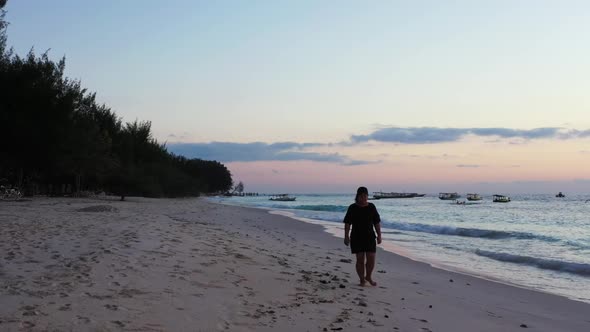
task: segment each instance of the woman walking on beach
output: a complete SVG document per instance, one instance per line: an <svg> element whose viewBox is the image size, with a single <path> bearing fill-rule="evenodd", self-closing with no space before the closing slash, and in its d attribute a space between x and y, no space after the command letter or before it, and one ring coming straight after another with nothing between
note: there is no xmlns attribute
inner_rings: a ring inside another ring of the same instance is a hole
<svg viewBox="0 0 590 332"><path fill-rule="evenodd" d="M377 283L372 278L372 273L375 266L376 252L376 244L381 244L380 216L374 204L368 202L368 191L366 187L358 187L355 202L349 206L343 222L345 223L345 235L344 242L346 246L350 245L352 253L356 255L356 270L360 280L360 285L363 286L368 282L375 287Z"/></svg>

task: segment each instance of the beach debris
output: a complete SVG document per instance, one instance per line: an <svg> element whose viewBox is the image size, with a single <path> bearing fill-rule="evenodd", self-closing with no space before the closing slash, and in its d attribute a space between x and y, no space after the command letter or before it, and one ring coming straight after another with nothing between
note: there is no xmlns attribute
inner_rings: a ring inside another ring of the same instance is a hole
<svg viewBox="0 0 590 332"><path fill-rule="evenodd" d="M347 287L343 284L340 284L339 286L340 288L344 288Z"/></svg>
<svg viewBox="0 0 590 332"><path fill-rule="evenodd" d="M527 328L529 327L525 324L521 324L520 327L523 328Z"/></svg>
<svg viewBox="0 0 590 332"><path fill-rule="evenodd" d="M384 316L385 318L389 318L389 317L386 313Z"/></svg>
<svg viewBox="0 0 590 332"><path fill-rule="evenodd" d="M454 282L454 280L453 279L449 279L449 282Z"/></svg>
<svg viewBox="0 0 590 332"><path fill-rule="evenodd" d="M430 305L429 304L429 308L432 308L434 306Z"/></svg>
<svg viewBox="0 0 590 332"><path fill-rule="evenodd" d="M401 299L402 301L406 299L404 298L403 296Z"/></svg>
<svg viewBox="0 0 590 332"><path fill-rule="evenodd" d="M379 270L376 272L381 273L386 273L386 271L384 270Z"/></svg>
<svg viewBox="0 0 590 332"><path fill-rule="evenodd" d="M411 283L413 284L418 284L420 283L415 281L413 282Z"/></svg>

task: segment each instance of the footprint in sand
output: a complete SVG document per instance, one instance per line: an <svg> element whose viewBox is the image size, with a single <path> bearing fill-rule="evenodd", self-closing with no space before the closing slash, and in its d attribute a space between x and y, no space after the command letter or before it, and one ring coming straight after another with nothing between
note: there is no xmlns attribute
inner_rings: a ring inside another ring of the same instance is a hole
<svg viewBox="0 0 590 332"><path fill-rule="evenodd" d="M118 305L111 304L107 304L103 306L108 309L113 311L117 311L119 307L118 306Z"/></svg>
<svg viewBox="0 0 590 332"><path fill-rule="evenodd" d="M69 304L66 304L58 308L58 310L63 311L70 311L71 309L71 304L67 303Z"/></svg>
<svg viewBox="0 0 590 332"><path fill-rule="evenodd" d="M116 321L112 321L110 322L120 327L124 327L126 326L124 322L118 320Z"/></svg>
<svg viewBox="0 0 590 332"><path fill-rule="evenodd" d="M29 329L35 327L33 326L37 326L33 323L28 321L25 321L21 323L22 327L26 329Z"/></svg>

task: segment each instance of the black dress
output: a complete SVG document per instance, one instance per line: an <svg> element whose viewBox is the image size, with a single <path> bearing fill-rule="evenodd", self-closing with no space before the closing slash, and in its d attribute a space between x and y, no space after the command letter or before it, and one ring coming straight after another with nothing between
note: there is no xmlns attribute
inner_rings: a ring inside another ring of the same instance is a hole
<svg viewBox="0 0 590 332"><path fill-rule="evenodd" d="M367 252L376 252L376 236L374 230L374 225L380 224L380 216L374 204L370 203L364 207L354 203L349 206L343 222L347 224L351 224L352 228L350 236L350 244L352 253Z"/></svg>

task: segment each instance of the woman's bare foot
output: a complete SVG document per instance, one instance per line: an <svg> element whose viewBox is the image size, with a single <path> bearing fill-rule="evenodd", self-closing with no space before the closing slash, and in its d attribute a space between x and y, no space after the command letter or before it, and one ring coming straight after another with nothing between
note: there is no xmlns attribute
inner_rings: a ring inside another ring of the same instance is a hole
<svg viewBox="0 0 590 332"><path fill-rule="evenodd" d="M366 283L366 280L362 279L364 280L360 280L359 286L364 287Z"/></svg>
<svg viewBox="0 0 590 332"><path fill-rule="evenodd" d="M366 282L367 280L372 286L376 286L378 284L370 278L366 278Z"/></svg>

